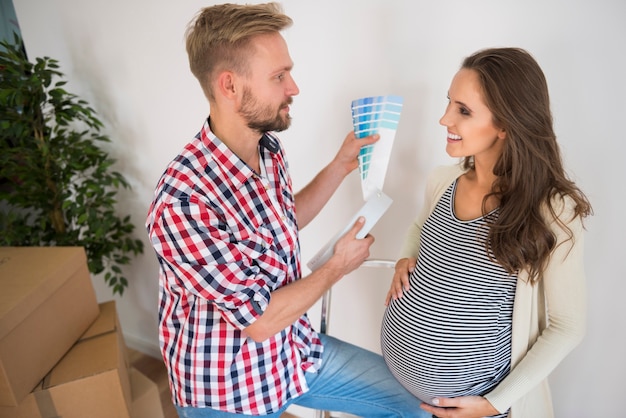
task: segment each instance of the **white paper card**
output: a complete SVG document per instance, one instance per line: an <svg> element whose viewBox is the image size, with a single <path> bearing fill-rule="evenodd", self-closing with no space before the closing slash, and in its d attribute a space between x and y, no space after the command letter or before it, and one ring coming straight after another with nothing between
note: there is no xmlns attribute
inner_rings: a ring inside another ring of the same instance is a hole
<svg viewBox="0 0 626 418"><path fill-rule="evenodd" d="M337 242L345 233L349 231L360 216L365 217L365 223L362 228L357 234L358 239L364 238L387 210L391 205L392 199L381 191L374 191L366 202L350 220L341 231L334 236L328 243L321 248L318 253L306 264L312 272L328 261L334 252L334 248Z"/></svg>

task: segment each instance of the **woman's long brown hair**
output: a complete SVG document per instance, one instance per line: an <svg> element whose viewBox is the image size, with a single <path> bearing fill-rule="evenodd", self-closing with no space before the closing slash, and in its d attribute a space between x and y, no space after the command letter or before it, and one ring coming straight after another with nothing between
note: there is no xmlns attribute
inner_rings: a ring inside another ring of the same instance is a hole
<svg viewBox="0 0 626 418"><path fill-rule="evenodd" d="M556 245L556 238L548 226L552 219L544 219L546 206L552 215L571 236L571 231L564 225L570 220L559 220L553 206L555 198L568 197L574 201L574 216L584 218L592 213L592 208L586 196L567 176L564 170L559 148L554 131L547 84L544 74L535 59L522 48L493 48L479 51L463 60L462 68L473 70L478 74L485 103L492 112L496 126L505 130L507 134L503 151L494 168L497 179L483 202L483 213L488 196L494 196L500 201L498 215L489 219L490 225L486 250L512 275L521 269L527 269L533 282L540 279L551 252ZM466 169L473 169L473 158L467 157L463 162Z"/></svg>

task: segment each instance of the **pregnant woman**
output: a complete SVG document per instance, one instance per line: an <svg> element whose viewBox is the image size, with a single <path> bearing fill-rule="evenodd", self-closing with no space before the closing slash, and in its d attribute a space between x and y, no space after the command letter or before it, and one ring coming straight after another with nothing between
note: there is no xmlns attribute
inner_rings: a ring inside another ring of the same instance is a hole
<svg viewBox="0 0 626 418"><path fill-rule="evenodd" d="M466 59L452 81L448 94L449 103L440 123L447 128L447 154L461 160L460 164L438 168L428 177L423 210L410 227L401 257L397 262L383 321L381 339L383 355L393 374L407 389L424 402L422 408L437 417L486 417L542 418L554 416L546 377L582 339L585 331L586 299L583 260L583 219L593 212L583 192L566 176L553 128L547 85L542 70L530 54L519 48L499 48L479 51Z"/></svg>

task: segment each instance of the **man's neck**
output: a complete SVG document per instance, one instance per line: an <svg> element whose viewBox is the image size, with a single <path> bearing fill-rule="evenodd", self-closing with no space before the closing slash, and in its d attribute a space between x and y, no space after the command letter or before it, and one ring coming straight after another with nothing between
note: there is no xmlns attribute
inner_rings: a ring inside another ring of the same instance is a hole
<svg viewBox="0 0 626 418"><path fill-rule="evenodd" d="M209 119L209 124L212 132L236 155L257 173L260 173L258 146L263 134L250 129L242 120L226 120L223 118L217 117L212 113Z"/></svg>

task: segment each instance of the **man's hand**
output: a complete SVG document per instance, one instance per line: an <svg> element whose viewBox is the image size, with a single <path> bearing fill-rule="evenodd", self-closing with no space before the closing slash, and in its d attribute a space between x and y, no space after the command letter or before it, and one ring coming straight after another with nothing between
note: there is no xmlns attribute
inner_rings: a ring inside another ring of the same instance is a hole
<svg viewBox="0 0 626 418"><path fill-rule="evenodd" d="M339 150L331 162L321 170L311 182L295 195L296 213L298 224L300 229L304 228L308 223L314 219L336 190L346 176L358 166L358 157L361 147L372 144L379 139L379 134L357 139L353 131L346 136Z"/></svg>
<svg viewBox="0 0 626 418"><path fill-rule="evenodd" d="M361 138L356 138L354 131L348 133L335 157L331 163L341 167L345 172L344 176L346 175L358 167L358 157L361 147L372 144L380 139L380 135L376 134Z"/></svg>
<svg viewBox="0 0 626 418"><path fill-rule="evenodd" d="M374 241L374 237L369 234L361 239L357 239L356 236L365 223L365 217L359 217L350 230L339 239L335 246L333 255L326 264L339 271L342 276L348 274L359 267L370 255L369 249Z"/></svg>

